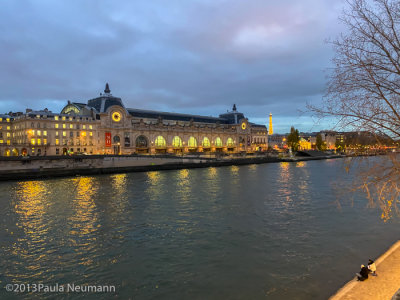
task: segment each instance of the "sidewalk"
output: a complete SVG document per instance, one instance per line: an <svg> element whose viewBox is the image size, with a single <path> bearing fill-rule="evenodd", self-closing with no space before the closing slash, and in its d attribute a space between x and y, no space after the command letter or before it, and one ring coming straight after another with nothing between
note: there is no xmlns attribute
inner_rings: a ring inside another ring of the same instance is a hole
<svg viewBox="0 0 400 300"><path fill-rule="evenodd" d="M385 253L375 261L377 268L377 277L373 276L369 276L369 279L363 282L360 282L354 279L349 282L330 298L330 300L360 300L365 299L372 300L370 299L379 300L390 300L393 296L400 288L400 239ZM354 270L354 273L358 272L360 270Z"/></svg>

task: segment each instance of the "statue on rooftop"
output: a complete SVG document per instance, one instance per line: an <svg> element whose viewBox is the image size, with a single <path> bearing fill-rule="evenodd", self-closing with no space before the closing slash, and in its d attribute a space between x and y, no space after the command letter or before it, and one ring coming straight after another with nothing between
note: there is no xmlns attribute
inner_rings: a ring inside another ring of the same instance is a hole
<svg viewBox="0 0 400 300"><path fill-rule="evenodd" d="M109 84L107 82L105 88L104 93L109 94L111 93L109 92L111 92L109 88Z"/></svg>

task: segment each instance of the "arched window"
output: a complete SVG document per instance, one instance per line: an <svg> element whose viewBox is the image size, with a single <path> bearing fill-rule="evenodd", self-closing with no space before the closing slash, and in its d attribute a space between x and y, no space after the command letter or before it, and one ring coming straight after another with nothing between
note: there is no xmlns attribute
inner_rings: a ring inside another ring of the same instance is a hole
<svg viewBox="0 0 400 300"><path fill-rule="evenodd" d="M191 148L196 148L197 146L197 140L192 136L191 136L188 141L188 147Z"/></svg>
<svg viewBox="0 0 400 300"><path fill-rule="evenodd" d="M222 142L221 138L217 137L215 140L215 147L222 147Z"/></svg>
<svg viewBox="0 0 400 300"><path fill-rule="evenodd" d="M210 145L210 140L206 137L204 137L202 142L202 146L205 148L210 148L211 144Z"/></svg>
<svg viewBox="0 0 400 300"><path fill-rule="evenodd" d="M173 139L172 143L173 147L177 148L182 147L182 141L180 137L179 136L175 136Z"/></svg>
<svg viewBox="0 0 400 300"><path fill-rule="evenodd" d="M115 135L113 139L114 143L119 143L120 142L120 138L117 134L116 137Z"/></svg>
<svg viewBox="0 0 400 300"><path fill-rule="evenodd" d="M232 138L228 138L227 141L227 147L233 147L234 146L234 142Z"/></svg>
<svg viewBox="0 0 400 300"><path fill-rule="evenodd" d="M166 147L166 142L163 136L157 136L155 140L155 146L158 147Z"/></svg>
<svg viewBox="0 0 400 300"><path fill-rule="evenodd" d="M142 135L141 135L137 137L136 142L136 147L141 148L147 148L148 146L148 142L146 137Z"/></svg>
<svg viewBox="0 0 400 300"><path fill-rule="evenodd" d="M131 144L130 140L130 136L129 132L125 132L124 135L124 146L126 147L130 147L131 145L129 144Z"/></svg>

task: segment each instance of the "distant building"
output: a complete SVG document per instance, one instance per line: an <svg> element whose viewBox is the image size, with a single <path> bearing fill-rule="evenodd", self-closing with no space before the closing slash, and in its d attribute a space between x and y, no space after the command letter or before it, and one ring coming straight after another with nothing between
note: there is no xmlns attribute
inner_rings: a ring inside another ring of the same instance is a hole
<svg viewBox="0 0 400 300"><path fill-rule="evenodd" d="M215 152L244 152L265 151L268 146L268 131L266 125L260 125L249 122L243 113L238 112L234 104L232 111L214 117L126 108L121 99L112 95L107 83L103 94L84 103L69 101L60 113L54 113L46 109L38 111L27 109L25 113L12 113L0 115L0 155L7 156L32 155L63 155L76 153L97 154L168 153Z"/></svg>
<svg viewBox="0 0 400 300"><path fill-rule="evenodd" d="M273 149L282 149L287 148L287 135L283 134L275 134L268 136L268 146Z"/></svg>

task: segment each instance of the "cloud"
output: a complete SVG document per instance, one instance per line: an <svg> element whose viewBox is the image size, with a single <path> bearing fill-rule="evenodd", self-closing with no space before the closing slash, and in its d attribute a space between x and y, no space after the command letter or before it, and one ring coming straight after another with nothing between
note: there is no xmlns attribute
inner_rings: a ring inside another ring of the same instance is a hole
<svg viewBox="0 0 400 300"><path fill-rule="evenodd" d="M298 111L310 99L317 102L322 98L325 85L325 69L330 66L331 48L324 40L337 34L341 29L336 19L344 1L295 0L277 1L254 0L244 1L237 0L169 1L167 6L162 0L144 1L110 1L74 0L61 2L48 0L36 1L22 1L4 0L0 13L1 42L0 53L0 107L3 111L22 110L26 107L38 109L46 107L56 111L61 109L66 100L85 101L101 93L105 82L109 82L114 95L120 96L128 107L154 109L210 115L218 115L236 103L249 118L258 118L271 112L278 115L282 112L287 117L298 116Z"/></svg>

